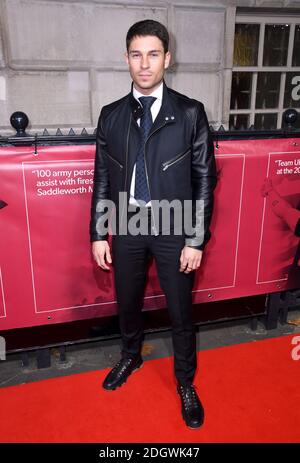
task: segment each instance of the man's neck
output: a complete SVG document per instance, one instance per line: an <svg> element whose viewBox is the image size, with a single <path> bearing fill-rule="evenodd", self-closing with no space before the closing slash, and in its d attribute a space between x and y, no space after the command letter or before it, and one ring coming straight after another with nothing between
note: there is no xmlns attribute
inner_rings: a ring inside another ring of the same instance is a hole
<svg viewBox="0 0 300 463"><path fill-rule="evenodd" d="M133 82L133 87L135 90L143 95L148 96L152 95L155 91L163 85L163 79L161 82L154 87L147 89L137 88Z"/></svg>

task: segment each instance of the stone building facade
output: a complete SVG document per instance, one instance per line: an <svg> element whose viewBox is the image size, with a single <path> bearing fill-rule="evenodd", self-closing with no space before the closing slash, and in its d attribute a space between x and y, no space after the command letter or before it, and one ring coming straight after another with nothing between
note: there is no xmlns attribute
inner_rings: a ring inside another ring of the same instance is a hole
<svg viewBox="0 0 300 463"><path fill-rule="evenodd" d="M217 127L221 124L228 129L232 83L235 28L238 13L265 17L269 15L289 15L300 20L300 1L224 0L134 0L130 2L122 0L0 0L0 135L11 133L10 116L15 110L24 111L30 119L29 133L41 132L44 127L54 134L58 126L66 133L71 126L77 134L85 127L89 131L94 130L102 106L128 93L131 81L124 58L126 32L133 23L141 19L152 18L164 23L170 32L171 40L172 63L166 77L167 84L178 91L198 99L204 103L211 126Z"/></svg>

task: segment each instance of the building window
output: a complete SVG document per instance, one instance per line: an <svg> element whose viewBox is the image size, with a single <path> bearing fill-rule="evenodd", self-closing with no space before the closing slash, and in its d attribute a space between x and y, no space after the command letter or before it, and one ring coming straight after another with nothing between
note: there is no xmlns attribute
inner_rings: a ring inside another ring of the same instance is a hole
<svg viewBox="0 0 300 463"><path fill-rule="evenodd" d="M235 30L234 50L229 123L229 129L245 129L251 127L259 130L268 129L278 129L282 127L282 113L289 108L295 108L299 114L296 126L300 128L300 16L265 16L237 15Z"/></svg>

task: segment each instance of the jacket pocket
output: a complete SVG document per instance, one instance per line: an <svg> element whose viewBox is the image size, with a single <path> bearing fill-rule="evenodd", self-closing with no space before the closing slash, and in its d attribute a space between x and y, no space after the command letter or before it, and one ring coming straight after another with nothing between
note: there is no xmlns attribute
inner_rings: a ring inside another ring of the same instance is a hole
<svg viewBox="0 0 300 463"><path fill-rule="evenodd" d="M191 149L192 148L189 148L183 152L179 154L173 158L163 163L162 164L162 170L164 171L168 169L171 166L175 164L183 159L190 153Z"/></svg>
<svg viewBox="0 0 300 463"><path fill-rule="evenodd" d="M123 169L123 165L117 160L109 154L106 152L107 157L117 165L120 169L121 170Z"/></svg>

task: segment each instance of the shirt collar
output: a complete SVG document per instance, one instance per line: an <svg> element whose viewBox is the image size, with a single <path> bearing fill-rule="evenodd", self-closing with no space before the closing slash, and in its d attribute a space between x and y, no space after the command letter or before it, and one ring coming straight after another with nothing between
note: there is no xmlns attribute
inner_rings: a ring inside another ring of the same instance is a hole
<svg viewBox="0 0 300 463"><path fill-rule="evenodd" d="M151 94L147 95L145 95L141 93L133 86L133 95L136 100L141 97L144 96L151 96L156 98L157 100L162 101L163 91L163 81L158 88L154 90Z"/></svg>

